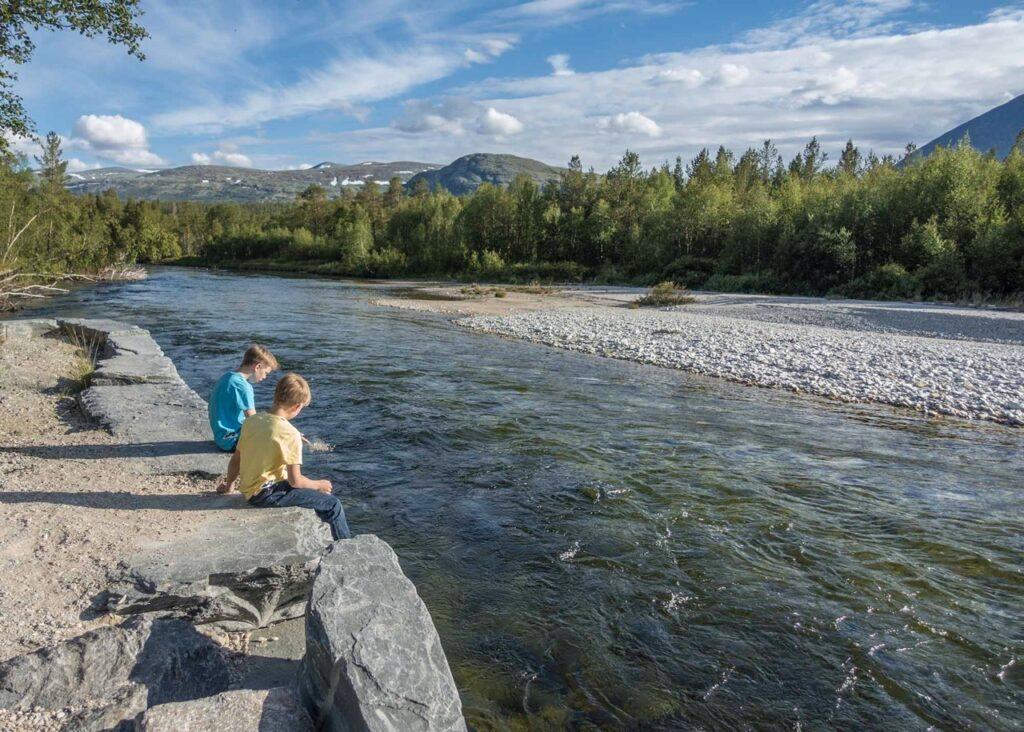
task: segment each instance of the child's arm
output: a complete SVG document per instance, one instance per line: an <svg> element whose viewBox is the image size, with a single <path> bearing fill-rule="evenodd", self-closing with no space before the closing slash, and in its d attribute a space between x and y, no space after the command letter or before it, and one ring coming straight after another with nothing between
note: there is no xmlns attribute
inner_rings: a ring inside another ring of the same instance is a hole
<svg viewBox="0 0 1024 732"><path fill-rule="evenodd" d="M301 465L297 464L292 464L287 466L287 479L292 488L303 489L311 489L326 493L332 492L332 485L330 481L325 479L319 480L310 479L302 475L301 470Z"/></svg>
<svg viewBox="0 0 1024 732"><path fill-rule="evenodd" d="M234 484L238 477L240 465L240 452L236 449L231 458L229 464L226 478L218 485L216 489L218 493L227 493L231 492Z"/></svg>

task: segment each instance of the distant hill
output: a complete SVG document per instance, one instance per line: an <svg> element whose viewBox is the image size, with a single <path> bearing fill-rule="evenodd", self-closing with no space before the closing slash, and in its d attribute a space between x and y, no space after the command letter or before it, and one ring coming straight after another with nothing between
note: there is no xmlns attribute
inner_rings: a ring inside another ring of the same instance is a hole
<svg viewBox="0 0 1024 732"><path fill-rule="evenodd" d="M419 173L411 178L407 185L412 187L419 180L425 180L433 189L439 185L455 195L463 195L471 192L484 183L490 183L496 185L508 185L520 174L527 175L540 185L559 178L561 170L536 160L501 154L478 153L461 157L444 167Z"/></svg>
<svg viewBox="0 0 1024 732"><path fill-rule="evenodd" d="M959 126L921 147L916 154L926 156L939 146L948 147L955 146L965 135L969 135L972 146L980 151L985 152L994 149L1000 159L1005 158L1011 150L1018 135L1024 127L1024 94L981 115Z"/></svg>
<svg viewBox="0 0 1024 732"><path fill-rule="evenodd" d="M302 170L271 171L233 167L192 165L153 171L122 168L105 168L69 174L67 186L72 193L91 194L113 189L123 198L217 202L229 201L248 202L290 201L312 183L322 185L333 198L348 190L357 190L371 180L384 185L395 175L405 182L417 174L439 168L437 164L407 161L389 162L369 161L352 165L327 162Z"/></svg>

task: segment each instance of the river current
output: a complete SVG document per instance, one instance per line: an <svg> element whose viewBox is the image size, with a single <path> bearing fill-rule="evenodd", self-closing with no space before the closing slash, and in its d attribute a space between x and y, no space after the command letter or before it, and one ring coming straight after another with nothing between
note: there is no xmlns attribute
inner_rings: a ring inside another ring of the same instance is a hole
<svg viewBox="0 0 1024 732"><path fill-rule="evenodd" d="M467 719L474 728L731 729L1022 729L1024 723L1024 430L926 418L885 408L840 405L466 332L438 316L375 307L367 302L381 291L341 281L157 268L148 280L82 289L47 304L39 312L123 319L149 329L190 385L204 396L252 340L265 343L289 369L308 377L315 399L296 421L299 429L333 447L307 456L306 474L333 479L355 533L375 533L391 543L434 618L464 702ZM258 407L269 406L273 380L256 387Z"/></svg>

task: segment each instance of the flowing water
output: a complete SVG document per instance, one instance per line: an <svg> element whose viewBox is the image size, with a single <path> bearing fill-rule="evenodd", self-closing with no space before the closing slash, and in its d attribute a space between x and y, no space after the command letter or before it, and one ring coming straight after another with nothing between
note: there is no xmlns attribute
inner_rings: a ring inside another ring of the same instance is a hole
<svg viewBox="0 0 1024 732"><path fill-rule="evenodd" d="M285 366L309 377L315 399L296 424L328 449L308 455L306 473L334 479L355 532L374 532L392 544L434 618L464 700L467 717L476 728L730 728L1021 729L1024 724L1024 489L1024 430L933 420L880 408L844 406L466 332L435 316L373 307L369 288L337 281L156 269L149 280L80 290L44 307L49 312L119 318L149 328L191 386L204 395L252 339L268 344ZM268 405L273 386L256 386L257 404Z"/></svg>

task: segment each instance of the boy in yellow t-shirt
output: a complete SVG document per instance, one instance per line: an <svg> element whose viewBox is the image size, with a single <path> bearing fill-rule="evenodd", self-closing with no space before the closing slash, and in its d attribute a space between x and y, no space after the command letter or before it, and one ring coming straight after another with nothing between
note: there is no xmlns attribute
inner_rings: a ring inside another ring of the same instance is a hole
<svg viewBox="0 0 1024 732"><path fill-rule="evenodd" d="M230 467L228 477L218 488L218 492L229 492L237 477L240 491L251 505L258 507L303 507L315 510L320 519L329 524L334 539L349 538L350 532L340 500L331 493L332 486L329 480L313 480L302 475L302 437L291 422L312 399L308 383L300 375L289 373L282 377L276 385L273 404L269 412L250 416L243 422L236 450L238 457L237 476Z"/></svg>

